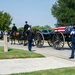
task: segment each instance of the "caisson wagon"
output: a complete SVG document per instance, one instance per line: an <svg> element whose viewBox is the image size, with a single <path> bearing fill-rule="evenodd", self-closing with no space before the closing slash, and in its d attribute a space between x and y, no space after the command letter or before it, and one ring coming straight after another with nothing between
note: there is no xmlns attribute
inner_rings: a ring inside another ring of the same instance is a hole
<svg viewBox="0 0 75 75"><path fill-rule="evenodd" d="M54 47L56 49L62 49L63 48L65 43L67 43L70 48L71 48L71 37L70 33L73 27L74 26L61 26L63 27L58 27L54 28L54 31L48 32L47 31L49 30L44 30L44 32L42 31L37 32L36 37L35 41L36 39L36 46L38 47L42 47L44 44L44 40L46 40L50 46Z"/></svg>

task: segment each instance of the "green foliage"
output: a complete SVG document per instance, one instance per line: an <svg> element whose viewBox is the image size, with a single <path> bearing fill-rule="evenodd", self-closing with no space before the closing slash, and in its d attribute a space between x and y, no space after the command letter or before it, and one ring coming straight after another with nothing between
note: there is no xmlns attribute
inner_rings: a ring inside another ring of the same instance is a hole
<svg viewBox="0 0 75 75"><path fill-rule="evenodd" d="M74 9L75 5L75 0L58 0L53 6L51 10L53 15L57 20L57 22L56 26L67 26L75 24L75 7Z"/></svg>
<svg viewBox="0 0 75 75"><path fill-rule="evenodd" d="M32 29L43 30L43 29L47 29L48 30L52 28L48 25L43 26L37 25L38 26L33 26Z"/></svg>
<svg viewBox="0 0 75 75"><path fill-rule="evenodd" d="M9 30L12 30L12 27L9 27Z"/></svg>
<svg viewBox="0 0 75 75"><path fill-rule="evenodd" d="M24 30L24 28L23 27L19 27L18 30Z"/></svg>
<svg viewBox="0 0 75 75"><path fill-rule="evenodd" d="M0 30L4 30L2 31L7 30L8 30L11 23L12 19L9 13L1 11L0 12Z"/></svg>

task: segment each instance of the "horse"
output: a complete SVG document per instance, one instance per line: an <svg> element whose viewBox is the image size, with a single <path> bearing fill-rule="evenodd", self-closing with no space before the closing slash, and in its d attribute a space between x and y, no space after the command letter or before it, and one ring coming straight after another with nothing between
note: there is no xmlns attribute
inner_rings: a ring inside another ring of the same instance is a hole
<svg viewBox="0 0 75 75"><path fill-rule="evenodd" d="M14 31L12 34L10 33L11 44L13 44L13 41L15 45L15 40L18 40L18 43L21 44L22 44L21 39L22 35L22 31Z"/></svg>
<svg viewBox="0 0 75 75"><path fill-rule="evenodd" d="M23 43L24 46L27 45L27 34L28 33L24 32L21 38L24 42Z"/></svg>

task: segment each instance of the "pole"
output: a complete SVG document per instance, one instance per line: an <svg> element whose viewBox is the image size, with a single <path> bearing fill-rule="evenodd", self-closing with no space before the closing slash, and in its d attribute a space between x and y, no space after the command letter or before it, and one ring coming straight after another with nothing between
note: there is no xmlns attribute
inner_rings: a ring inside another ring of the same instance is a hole
<svg viewBox="0 0 75 75"><path fill-rule="evenodd" d="M4 34L4 52L8 52L8 43L7 38L7 34Z"/></svg>

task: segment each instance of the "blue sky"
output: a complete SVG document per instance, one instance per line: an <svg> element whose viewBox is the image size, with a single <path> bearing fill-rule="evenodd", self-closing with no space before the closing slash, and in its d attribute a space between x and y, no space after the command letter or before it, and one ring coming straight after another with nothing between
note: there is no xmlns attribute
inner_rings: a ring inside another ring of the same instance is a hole
<svg viewBox="0 0 75 75"><path fill-rule="evenodd" d="M54 25L56 22L56 20L51 13L51 11L52 5L58 0L0 0L0 11L3 11L9 13L13 18L12 24L13 23L15 23L17 27L23 27L25 23L25 21L28 21L28 25L29 24L33 26L38 25L43 25L41 26L47 25L51 25L49 26L54 27Z"/></svg>

